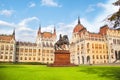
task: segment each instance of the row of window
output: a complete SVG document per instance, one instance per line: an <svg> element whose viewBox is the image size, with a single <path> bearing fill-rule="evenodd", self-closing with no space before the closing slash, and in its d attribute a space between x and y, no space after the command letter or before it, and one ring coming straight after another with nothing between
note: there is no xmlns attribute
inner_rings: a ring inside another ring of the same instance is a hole
<svg viewBox="0 0 120 80"><path fill-rule="evenodd" d="M87 53L100 53L100 54L104 53L108 53L108 51L106 50L92 50L92 52L90 52L90 49L87 49Z"/></svg>
<svg viewBox="0 0 120 80"><path fill-rule="evenodd" d="M98 64L103 63L107 63L107 61L105 59L103 62L95 61L93 61L93 64Z"/></svg>
<svg viewBox="0 0 120 80"><path fill-rule="evenodd" d="M1 45L1 50L13 50L13 45L8 46L10 45Z"/></svg>
<svg viewBox="0 0 120 80"><path fill-rule="evenodd" d="M92 58L95 59L108 59L108 55L103 55L105 56L99 55L93 55ZM113 59L113 56L112 57Z"/></svg>
<svg viewBox="0 0 120 80"><path fill-rule="evenodd" d="M33 57L23 57L25 58L21 57L20 56L20 60L39 60L46 61L44 60L49 61L53 61L53 58L40 58L36 59L35 57L31 58ZM16 59L18 59L17 57Z"/></svg>
<svg viewBox="0 0 120 80"><path fill-rule="evenodd" d="M93 44L87 43L87 45L86 45L88 49L92 48L93 49L106 49L108 47L104 44L97 44L91 43ZM78 44L77 48L78 52L80 49L84 49L84 47L82 43L80 46Z"/></svg>
<svg viewBox="0 0 120 80"><path fill-rule="evenodd" d="M13 54L13 52L5 52L6 55L7 54ZM0 54L4 54L4 52L1 51Z"/></svg>
<svg viewBox="0 0 120 80"><path fill-rule="evenodd" d="M120 39L113 39L113 43L116 44L120 44Z"/></svg>
<svg viewBox="0 0 120 80"><path fill-rule="evenodd" d="M93 44L87 43L87 48L90 48L92 46L93 49L104 49L108 47L104 44L95 44L91 43Z"/></svg>
<svg viewBox="0 0 120 80"><path fill-rule="evenodd" d="M0 59L12 59L12 56L6 56L0 55Z"/></svg>
<svg viewBox="0 0 120 80"><path fill-rule="evenodd" d="M16 55L25 56L36 56L36 55L38 56L40 56L41 54L39 53L38 55L37 54L30 54L31 53L28 54L24 53L26 54L21 53ZM41 55L44 56L51 56L52 57L54 55L48 54L43 54Z"/></svg>
<svg viewBox="0 0 120 80"><path fill-rule="evenodd" d="M20 48L16 48L16 52L31 52L36 53L36 51L37 49L32 49ZM39 51L40 53L40 49L38 49L38 53Z"/></svg>
<svg viewBox="0 0 120 80"><path fill-rule="evenodd" d="M25 48L19 48L21 49L17 48L16 51L17 52L24 52L29 53L27 52L32 53L32 52L35 53L37 52L37 49L25 49L27 48L23 49ZM53 50L43 50L42 49L42 53L53 53ZM39 49L38 50L39 53L41 50Z"/></svg>

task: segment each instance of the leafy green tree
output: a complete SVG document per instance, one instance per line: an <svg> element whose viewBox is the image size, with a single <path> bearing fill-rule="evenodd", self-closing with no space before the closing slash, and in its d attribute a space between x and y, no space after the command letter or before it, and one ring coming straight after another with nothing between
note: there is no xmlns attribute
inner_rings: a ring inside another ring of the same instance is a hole
<svg viewBox="0 0 120 80"><path fill-rule="evenodd" d="M114 26L114 28L119 27L120 29L120 8L119 9L119 10L113 14L111 15L113 16L111 16L107 19L111 22L115 21L114 22L113 28ZM120 2L120 0L118 0L112 4L115 6L116 6L120 7Z"/></svg>

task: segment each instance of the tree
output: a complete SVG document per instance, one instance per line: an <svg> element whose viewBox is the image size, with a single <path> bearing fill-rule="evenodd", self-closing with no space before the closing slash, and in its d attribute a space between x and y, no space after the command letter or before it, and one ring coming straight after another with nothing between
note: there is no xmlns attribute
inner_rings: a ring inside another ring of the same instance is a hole
<svg viewBox="0 0 120 80"><path fill-rule="evenodd" d="M111 22L115 21L114 22L113 28L114 26L114 28L119 27L120 29L120 8L119 9L119 10L113 14L111 15L113 16L111 16L107 19ZM115 6L119 6L120 7L120 1L120 0L118 0L112 4Z"/></svg>

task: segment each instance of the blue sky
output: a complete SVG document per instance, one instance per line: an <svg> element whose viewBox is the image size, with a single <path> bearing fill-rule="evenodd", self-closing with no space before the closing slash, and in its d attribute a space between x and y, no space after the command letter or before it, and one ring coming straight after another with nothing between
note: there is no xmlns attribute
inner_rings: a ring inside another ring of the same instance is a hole
<svg viewBox="0 0 120 80"><path fill-rule="evenodd" d="M16 38L17 40L26 41L30 41L34 42L36 37L37 30L39 26L40 23L43 31L45 31L52 32L54 27L55 26L57 30L57 34L59 37L59 34L66 34L70 36L71 38L73 28L74 28L77 23L77 17L80 16L81 22L89 31L94 32L98 32L100 27L105 24L107 23L103 21L108 15L110 15L116 11L117 11L118 8L113 6L111 2L115 2L115 0L0 0L0 34L11 34L14 28L16 29Z"/></svg>

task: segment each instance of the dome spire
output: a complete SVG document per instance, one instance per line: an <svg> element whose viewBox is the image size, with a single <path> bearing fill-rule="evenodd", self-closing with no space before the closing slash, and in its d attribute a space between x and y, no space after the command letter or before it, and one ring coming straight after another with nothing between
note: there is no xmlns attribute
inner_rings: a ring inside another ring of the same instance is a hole
<svg viewBox="0 0 120 80"><path fill-rule="evenodd" d="M80 24L80 17L78 15L78 24Z"/></svg>
<svg viewBox="0 0 120 80"><path fill-rule="evenodd" d="M54 24L54 34L56 37L56 29Z"/></svg>
<svg viewBox="0 0 120 80"><path fill-rule="evenodd" d="M15 28L14 28L12 36L13 36L13 37L15 41Z"/></svg>
<svg viewBox="0 0 120 80"><path fill-rule="evenodd" d="M38 34L41 34L41 25L39 23L39 27Z"/></svg>

